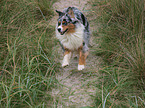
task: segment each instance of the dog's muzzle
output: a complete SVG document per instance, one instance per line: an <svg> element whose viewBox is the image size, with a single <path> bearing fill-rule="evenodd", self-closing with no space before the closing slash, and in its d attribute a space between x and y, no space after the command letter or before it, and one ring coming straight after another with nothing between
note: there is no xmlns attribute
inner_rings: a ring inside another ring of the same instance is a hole
<svg viewBox="0 0 145 108"><path fill-rule="evenodd" d="M68 28L64 31L63 32L61 28L59 28L57 29L60 34L63 35L66 31L67 33Z"/></svg>

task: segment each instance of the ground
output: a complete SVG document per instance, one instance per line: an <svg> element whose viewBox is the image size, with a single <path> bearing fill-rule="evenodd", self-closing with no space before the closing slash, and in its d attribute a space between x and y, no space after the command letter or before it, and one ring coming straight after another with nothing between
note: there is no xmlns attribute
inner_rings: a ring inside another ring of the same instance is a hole
<svg viewBox="0 0 145 108"><path fill-rule="evenodd" d="M54 100L54 105L55 105L59 108L78 108L87 106L91 107L94 106L94 101L96 93L96 89L95 85L97 84L97 77L98 71L100 67L100 59L102 58L97 57L94 52L98 45L93 42L93 41L95 38L95 36L91 35L91 43L90 52L86 62L86 68L82 71L78 71L77 68L78 59L76 58L72 58L69 66L64 68L60 68L58 73L57 71L56 73L56 77L58 81L58 86L52 89L51 93L52 97ZM84 15L87 16L88 22L89 20L90 26L91 32L92 32L97 29L97 25L96 27L93 23L92 12L89 7L90 7L88 2L89 0L60 0L53 5L55 11L56 9L62 11L63 11L63 9L68 7L71 6L76 7L83 12ZM56 62L61 62L63 58L62 50L61 49L59 45L58 45L54 47L54 55L56 55ZM57 12L50 23L53 26L55 26L58 17ZM91 16L90 14L91 12Z"/></svg>

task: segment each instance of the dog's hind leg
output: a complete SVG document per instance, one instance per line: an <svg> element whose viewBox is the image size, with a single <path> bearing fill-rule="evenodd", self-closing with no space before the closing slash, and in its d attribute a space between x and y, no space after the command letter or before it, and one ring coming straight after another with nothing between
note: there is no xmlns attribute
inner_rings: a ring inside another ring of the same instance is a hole
<svg viewBox="0 0 145 108"><path fill-rule="evenodd" d="M87 52L89 51L84 51L84 46L83 48L81 47L78 49L79 53L79 59L78 70L83 70L85 68L86 60L87 57L89 53Z"/></svg>

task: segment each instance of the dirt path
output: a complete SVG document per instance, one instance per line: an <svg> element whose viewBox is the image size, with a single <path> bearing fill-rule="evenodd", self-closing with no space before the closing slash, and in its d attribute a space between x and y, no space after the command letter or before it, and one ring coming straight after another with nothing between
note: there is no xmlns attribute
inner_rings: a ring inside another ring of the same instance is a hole
<svg viewBox="0 0 145 108"><path fill-rule="evenodd" d="M94 106L94 99L96 91L96 87L95 87L97 80L97 72L99 64L100 58L96 57L93 52L94 52L95 47L97 47L97 45L94 45L94 46L90 48L90 54L87 59L86 64L87 62L86 68L82 71L78 71L77 68L78 59L76 58L72 58L69 66L65 68L60 68L60 72L58 72L56 73L56 77L59 83L57 88L52 89L52 90L51 94L54 100L54 106L56 106L59 108L78 108L88 106ZM91 26L91 25L95 25L89 20L93 20L92 19L89 15L89 7L88 2L89 0L60 0L54 4L54 9L61 10L61 11L65 8L72 6L76 7L83 12L85 16L89 16L87 18L90 23L90 25L92 30L94 29L94 26ZM54 48L55 50L55 55L57 55L56 60L56 61L61 62L63 56L62 55L62 51L59 45ZM55 26L57 18L58 17L57 14L52 18L53 20L51 21L51 25ZM92 37L92 41L93 39L95 37Z"/></svg>

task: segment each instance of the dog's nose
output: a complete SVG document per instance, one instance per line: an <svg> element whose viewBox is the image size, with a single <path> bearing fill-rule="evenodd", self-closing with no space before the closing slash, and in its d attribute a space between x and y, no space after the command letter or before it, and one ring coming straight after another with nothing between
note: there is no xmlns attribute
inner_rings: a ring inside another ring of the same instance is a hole
<svg viewBox="0 0 145 108"><path fill-rule="evenodd" d="M58 28L58 31L61 32L61 28Z"/></svg>

